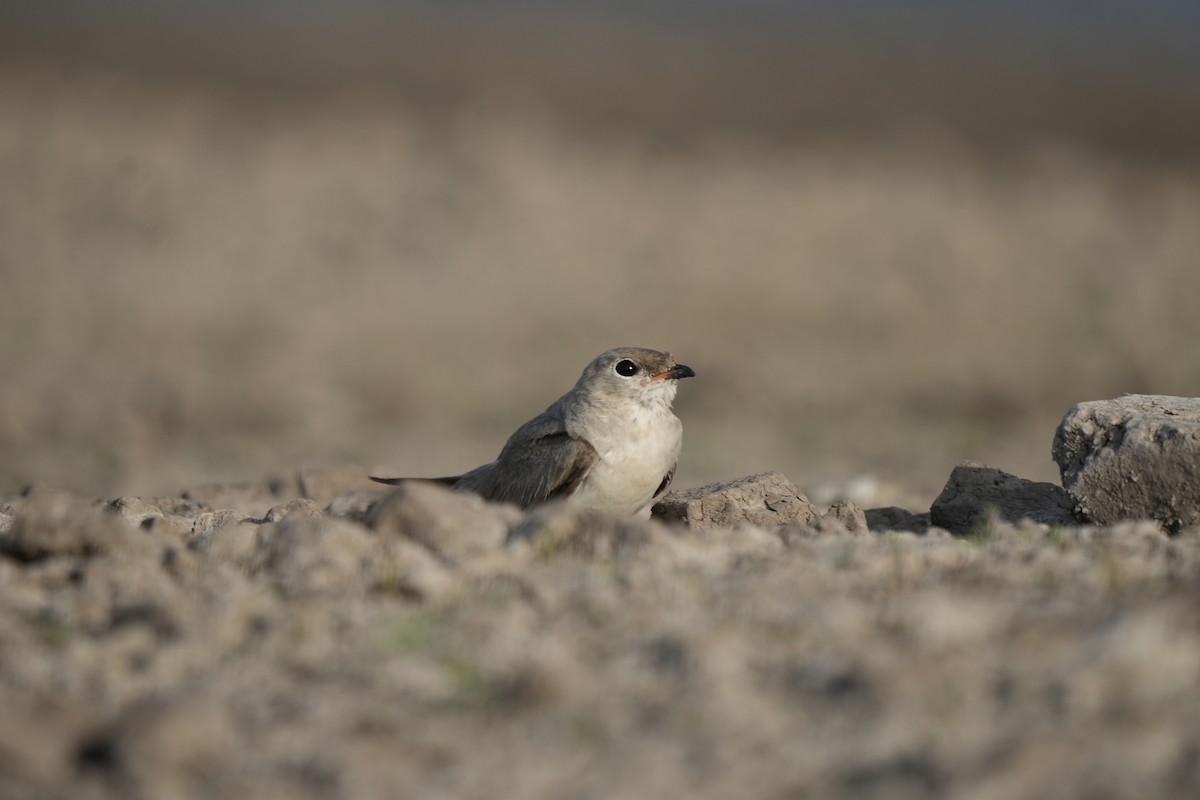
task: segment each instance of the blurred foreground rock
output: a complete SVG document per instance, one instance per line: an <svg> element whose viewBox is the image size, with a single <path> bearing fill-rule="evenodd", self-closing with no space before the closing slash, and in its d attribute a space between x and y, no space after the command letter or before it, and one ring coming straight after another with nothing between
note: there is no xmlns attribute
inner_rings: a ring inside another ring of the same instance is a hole
<svg viewBox="0 0 1200 800"><path fill-rule="evenodd" d="M0 627L0 798L388 797L400 786L414 796L535 798L553 796L725 798L753 794L776 797L1191 797L1199 795L1200 631L1200 530L1169 537L1150 520L1107 527L982 521L969 544L929 525L927 516L838 502L820 517L784 477L767 473L698 492L697 529L549 504L525 512L417 481L379 498L353 484L338 497L208 490L225 508L190 499L122 497L108 503L45 489L0 503ZM955 471L965 520L985 495L1027 510L1046 494L996 470L964 466Z"/></svg>
<svg viewBox="0 0 1200 800"><path fill-rule="evenodd" d="M1067 524L1073 521L1072 501L1061 487L1048 483L1030 481L975 462L964 462L953 470L947 484L931 506L930 520L933 525L957 534L968 534L988 524L992 515L1001 521L1015 523L1023 519L1050 524Z"/></svg>
<svg viewBox="0 0 1200 800"><path fill-rule="evenodd" d="M156 546L151 538L139 532L131 522L117 515L106 512L101 504L67 492L35 490L23 498L7 533L0 541L0 552L21 561L35 561L60 556L93 556L108 553L148 554Z"/></svg>
<svg viewBox="0 0 1200 800"><path fill-rule="evenodd" d="M665 522L682 524L694 529L730 526L743 523L769 528L787 524L805 525L819 516L818 510L792 482L779 472L766 472L731 481L694 488L669 492L653 506L652 515Z"/></svg>
<svg viewBox="0 0 1200 800"><path fill-rule="evenodd" d="M660 534L661 527L654 522L631 518L617 518L598 512L573 507L564 502L554 502L530 509L510 533L509 544L528 543L539 556L546 557L561 553L570 553L591 558L616 557L640 548Z"/></svg>
<svg viewBox="0 0 1200 800"><path fill-rule="evenodd" d="M508 536L509 528L523 516L517 506L489 503L474 494L456 491L431 482L409 481L398 486L370 509L365 524L382 535L397 535L418 542L440 557L452 561L500 547Z"/></svg>
<svg viewBox="0 0 1200 800"><path fill-rule="evenodd" d="M1127 519L1153 518L1171 532L1200 523L1200 399L1152 395L1131 395L1115 399L1080 403L1068 412L1055 433L1052 454L1061 471L1063 484L1081 516L1096 523L1108 524Z"/></svg>

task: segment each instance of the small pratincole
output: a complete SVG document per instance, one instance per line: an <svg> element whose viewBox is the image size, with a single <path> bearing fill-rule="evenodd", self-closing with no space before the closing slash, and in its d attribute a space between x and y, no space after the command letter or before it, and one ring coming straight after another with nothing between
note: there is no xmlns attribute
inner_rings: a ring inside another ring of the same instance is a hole
<svg viewBox="0 0 1200 800"><path fill-rule="evenodd" d="M511 502L525 508L556 499L564 499L577 506L618 515L633 515L647 510L651 502L670 486L681 448L682 424L671 410L679 379L696 376L690 367L677 363L669 353L641 348L616 348L596 357L585 369L573 388L533 419L521 426L508 440L496 460L460 475L435 478L371 478L377 482L396 485L411 479L433 481L476 493L489 500Z"/></svg>

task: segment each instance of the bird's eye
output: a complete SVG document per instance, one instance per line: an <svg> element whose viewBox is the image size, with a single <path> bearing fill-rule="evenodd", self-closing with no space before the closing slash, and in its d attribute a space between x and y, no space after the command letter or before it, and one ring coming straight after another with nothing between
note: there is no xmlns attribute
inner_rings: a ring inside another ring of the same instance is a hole
<svg viewBox="0 0 1200 800"><path fill-rule="evenodd" d="M615 365L615 371L620 375L626 377L633 377L639 370L638 366L632 361L624 358Z"/></svg>

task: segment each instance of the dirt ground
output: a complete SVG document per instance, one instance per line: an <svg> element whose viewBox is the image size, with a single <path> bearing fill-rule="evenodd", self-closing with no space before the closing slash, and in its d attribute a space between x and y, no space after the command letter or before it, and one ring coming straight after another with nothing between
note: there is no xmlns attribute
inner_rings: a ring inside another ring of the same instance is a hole
<svg viewBox="0 0 1200 800"><path fill-rule="evenodd" d="M413 33L378 60L353 60L354 44L262 54L252 36L199 56L171 38L70 37L36 44L0 28L0 593L0 796L17 798L370 797L1195 797L1200 791L1200 537L1133 523L1108 529L995 525L967 538L890 531L851 536L811 530L688 532L642 523L452 507L427 517L448 553L402 529L369 528L294 475L307 465L341 463L408 476L455 473L494 458L507 434L566 390L592 356L620 344L666 349L696 370L675 403L686 430L677 488L779 469L822 504L849 492L866 505L926 510L956 463L972 458L1030 479L1058 482L1049 443L1071 404L1133 392L1200 396L1200 161L1188 140L1200 103L1176 89L928 66L907 73L884 59L856 72L802 53L632 43L522 48L485 35L471 49Z"/></svg>

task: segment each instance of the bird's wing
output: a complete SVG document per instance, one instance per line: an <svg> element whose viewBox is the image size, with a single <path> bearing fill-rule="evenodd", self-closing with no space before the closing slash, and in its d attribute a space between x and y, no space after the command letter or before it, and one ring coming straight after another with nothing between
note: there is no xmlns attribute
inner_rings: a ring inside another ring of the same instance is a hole
<svg viewBox="0 0 1200 800"><path fill-rule="evenodd" d="M571 435L556 415L545 413L522 426L509 440L496 461L463 476L455 488L473 491L490 500L510 502L525 507L555 499L564 499L574 494L591 471L599 456L589 442Z"/></svg>

